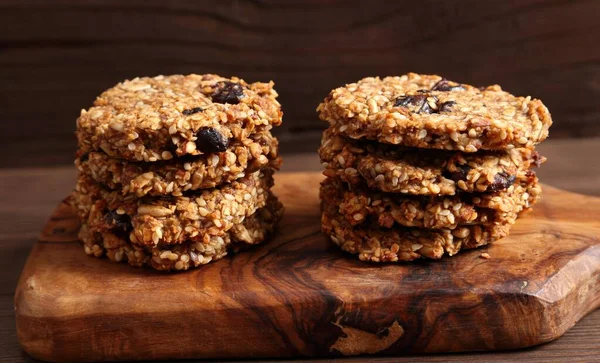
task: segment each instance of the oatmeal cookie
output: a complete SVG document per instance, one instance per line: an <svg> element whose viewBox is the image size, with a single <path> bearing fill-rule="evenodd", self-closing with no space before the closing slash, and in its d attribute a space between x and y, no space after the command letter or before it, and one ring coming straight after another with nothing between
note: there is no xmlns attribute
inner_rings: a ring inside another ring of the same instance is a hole
<svg viewBox="0 0 600 363"><path fill-rule="evenodd" d="M121 190L123 194L134 194L140 197L147 195L159 196L164 195L181 196L184 191L210 188L236 180L268 166L272 168L278 169L281 162L278 156L278 141L268 132L253 134L249 139L230 143L226 151L212 154L178 158L170 161L159 161L154 163L134 162L110 157L102 152L91 152L80 156L76 161L76 165L81 173L93 179L97 182L114 190Z"/></svg>
<svg viewBox="0 0 600 363"><path fill-rule="evenodd" d="M94 220L84 221L80 230L79 236L83 243L85 254L97 257L107 256L112 262L126 262L135 267L149 266L155 269L167 271L191 269L222 258L230 251L234 252L245 247L263 242L272 234L277 223L281 219L283 212L283 206L274 195L269 193L266 205L244 219L242 223L235 225L221 236L210 236L206 239L200 240L191 240L175 245L169 244L145 245L132 242L128 236L123 234L121 230L107 229L100 231L95 231L89 226L102 224L102 220ZM102 218L103 213L93 213L94 218Z"/></svg>
<svg viewBox="0 0 600 363"><path fill-rule="evenodd" d="M118 191L107 190L85 176L79 177L72 199L82 221L87 221L88 226L92 231L97 232L119 229L128 236L131 242L141 245L155 246L161 244L180 244L188 241L205 242L214 237L222 237L226 232L265 205L269 190L273 184L272 170L264 169L217 188L187 193L183 196L144 197L140 198L130 195L124 196ZM91 222L99 220L99 224ZM101 216L94 216L99 212Z"/></svg>
<svg viewBox="0 0 600 363"><path fill-rule="evenodd" d="M209 154L226 150L231 139L242 140L258 130L267 131L273 126L280 125L282 118L282 112L272 83L248 83L236 77L230 79L211 74L203 75L192 74L138 78L120 83L100 95L89 110L82 110L77 122L77 133L79 147L83 152L102 151L108 155L133 161L153 162L160 160L169 160L176 156Z"/></svg>
<svg viewBox="0 0 600 363"><path fill-rule="evenodd" d="M326 179L322 182L321 193L328 200L334 200L337 206L337 212L344 216L347 222L353 226L370 221L374 224L387 229L397 224L409 227L417 227L431 229L453 229L460 228L465 225L486 225L491 229L498 225L514 224L518 216L523 212L528 210L539 200L541 188L534 174L528 179L520 180L504 191L489 194L474 194L462 193L456 196L426 197L384 193L370 190L364 186L358 185L348 185L336 177Z"/></svg>
<svg viewBox="0 0 600 363"><path fill-rule="evenodd" d="M466 225L452 230L446 228L433 230L420 228L399 226L395 225L390 228L383 228L379 225L368 221L354 226L343 216L337 211L337 200L329 197L327 193L322 193L322 231L337 245L344 251L358 255L359 260L375 262L387 262L412 261L421 258L438 259L445 255L453 256L462 249L472 249L492 242L508 235L510 230L511 224L500 225L491 227L483 225Z"/></svg>
<svg viewBox="0 0 600 363"><path fill-rule="evenodd" d="M391 144L422 148L457 150L465 152L475 152L479 150L502 150L512 148L529 148L547 138L552 121L549 111L540 100L528 97L516 97L504 91L497 85L479 88L446 80L440 76L409 73L399 77L374 78L370 77L333 90L317 109L322 120L327 121L334 130L355 139L365 138Z"/></svg>
<svg viewBox="0 0 600 363"><path fill-rule="evenodd" d="M338 176L349 183L356 184L366 180L370 187L381 191L388 192L421 195L454 195L460 192L494 192L508 189L517 179L525 177L531 167L539 165L546 160L531 148L515 148L505 151L483 151L476 153L465 153L457 151L434 150L410 148L367 141L354 140L334 134L333 130L329 129L324 132L319 153L327 176Z"/></svg>

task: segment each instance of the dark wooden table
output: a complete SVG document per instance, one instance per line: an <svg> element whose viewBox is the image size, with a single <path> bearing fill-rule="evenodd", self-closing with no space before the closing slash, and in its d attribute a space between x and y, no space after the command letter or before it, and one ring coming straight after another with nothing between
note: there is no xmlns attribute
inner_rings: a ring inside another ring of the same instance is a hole
<svg viewBox="0 0 600 363"><path fill-rule="evenodd" d="M0 275L0 362L23 362L32 360L19 347L16 335L13 308L13 295L18 277L31 247L47 217L62 198L68 194L74 183L75 177L74 166L49 168L0 169L0 227L0 264L4 272ZM432 361L439 362L454 361L458 362L479 361L493 362L518 360L531 362L566 361L579 361L583 362L600 361L600 311L595 311L583 319L560 339L541 346L523 350L506 352L459 354L396 358L393 361ZM597 160L600 153L600 138L585 139L549 140L538 148L550 160L537 172L544 183L564 189L585 194L600 196L600 164ZM287 155L283 171L317 171L321 168L315 153ZM389 358L372 358L378 362L391 361ZM347 361L357 361L363 358L354 358Z"/></svg>

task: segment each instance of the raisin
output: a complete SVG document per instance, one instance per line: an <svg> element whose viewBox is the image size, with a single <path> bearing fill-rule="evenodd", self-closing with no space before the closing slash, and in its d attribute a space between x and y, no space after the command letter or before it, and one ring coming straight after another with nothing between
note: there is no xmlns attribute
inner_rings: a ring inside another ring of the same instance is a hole
<svg viewBox="0 0 600 363"><path fill-rule="evenodd" d="M421 95L406 96L402 96L397 98L394 104L394 107L406 107L410 105L412 105L420 107L426 102L427 96L428 95L419 94Z"/></svg>
<svg viewBox="0 0 600 363"><path fill-rule="evenodd" d="M104 217L104 221L110 226L113 232L127 232L131 230L131 222L130 217L126 214L119 214L114 211L109 211Z"/></svg>
<svg viewBox="0 0 600 363"><path fill-rule="evenodd" d="M417 95L409 95L398 97L394 103L394 107L401 107L416 106L417 110L416 113L434 113L438 111L431 107L427 101L427 98L433 97L436 103L438 101L437 97L424 94L419 94Z"/></svg>
<svg viewBox="0 0 600 363"><path fill-rule="evenodd" d="M489 185L489 191L495 192L498 191L506 189L512 185L515 181L517 176L513 175L509 175L505 172L502 172L495 175L493 183Z"/></svg>
<svg viewBox="0 0 600 363"><path fill-rule="evenodd" d="M457 182L461 180L466 180L466 178L469 172L472 168L468 165L459 165L461 166L457 166L457 170L452 172L449 172L448 177L455 182Z"/></svg>
<svg viewBox="0 0 600 363"><path fill-rule="evenodd" d="M199 107L194 107L196 108L186 109L182 111L183 115L187 115L186 116L201 112L203 111L203 108Z"/></svg>
<svg viewBox="0 0 600 363"><path fill-rule="evenodd" d="M79 158L80 162L86 162L89 158L89 153L86 153L82 155Z"/></svg>
<svg viewBox="0 0 600 363"><path fill-rule="evenodd" d="M421 107L417 112L418 113L428 113L426 114L436 113L439 111L438 110L431 107L429 103L428 103L426 99L425 101ZM436 104L437 107L438 100L437 97L433 96L429 96L432 97L434 99L434 103Z"/></svg>
<svg viewBox="0 0 600 363"><path fill-rule="evenodd" d="M465 88L461 85L459 84L454 86L450 85L450 81L444 78L443 78L434 85L431 89L433 91L447 91L464 90Z"/></svg>
<svg viewBox="0 0 600 363"><path fill-rule="evenodd" d="M449 112L452 106L453 106L457 103L454 101L449 101L441 103L438 107L438 112Z"/></svg>
<svg viewBox="0 0 600 363"><path fill-rule="evenodd" d="M221 81L223 82L218 82L212 95L212 101L217 103L228 104L238 104L244 96L243 87L238 83L227 81Z"/></svg>
<svg viewBox="0 0 600 363"><path fill-rule="evenodd" d="M229 140L216 130L214 128L207 127L198 130L196 134L197 139L195 143L198 150L204 153L222 152L226 150L229 144Z"/></svg>

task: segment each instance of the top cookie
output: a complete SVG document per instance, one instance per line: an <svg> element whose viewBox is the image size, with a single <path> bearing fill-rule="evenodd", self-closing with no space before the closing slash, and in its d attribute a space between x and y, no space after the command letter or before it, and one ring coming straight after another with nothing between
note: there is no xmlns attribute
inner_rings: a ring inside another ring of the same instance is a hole
<svg viewBox="0 0 600 363"><path fill-rule="evenodd" d="M518 147L530 147L544 140L552 123L550 113L540 100L528 97L516 97L504 91L497 85L479 88L446 80L436 75L422 75L410 73L399 77L374 78L370 77L334 90L328 96L317 108L321 119L328 122L335 131L355 139L366 138L384 143L405 145L413 147L458 150L465 152L475 152L479 150L497 150Z"/></svg>
<svg viewBox="0 0 600 363"><path fill-rule="evenodd" d="M100 95L89 110L82 110L77 122L77 135L80 149L84 151L101 150L110 156L136 161L147 161L168 160L176 156L205 154L224 151L231 137L242 141L257 129L267 130L282 123L282 113L273 82L247 84L244 80L234 77L230 79L211 74L203 75L186 75L179 75L138 78L120 83Z"/></svg>

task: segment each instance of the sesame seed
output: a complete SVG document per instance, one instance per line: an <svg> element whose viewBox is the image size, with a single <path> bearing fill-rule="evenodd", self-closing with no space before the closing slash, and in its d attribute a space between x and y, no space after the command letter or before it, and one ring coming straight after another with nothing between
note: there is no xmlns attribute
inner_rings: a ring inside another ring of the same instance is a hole
<svg viewBox="0 0 600 363"><path fill-rule="evenodd" d="M421 244L415 243L414 245L413 243L411 247L412 251L416 251L422 248L424 246Z"/></svg>
<svg viewBox="0 0 600 363"><path fill-rule="evenodd" d="M195 151L196 150L196 146L194 142L189 141L189 142L186 143L185 148L185 152L187 153L191 153Z"/></svg>
<svg viewBox="0 0 600 363"><path fill-rule="evenodd" d="M455 220L455 216L452 214L448 214L447 217L450 224L454 224Z"/></svg>

